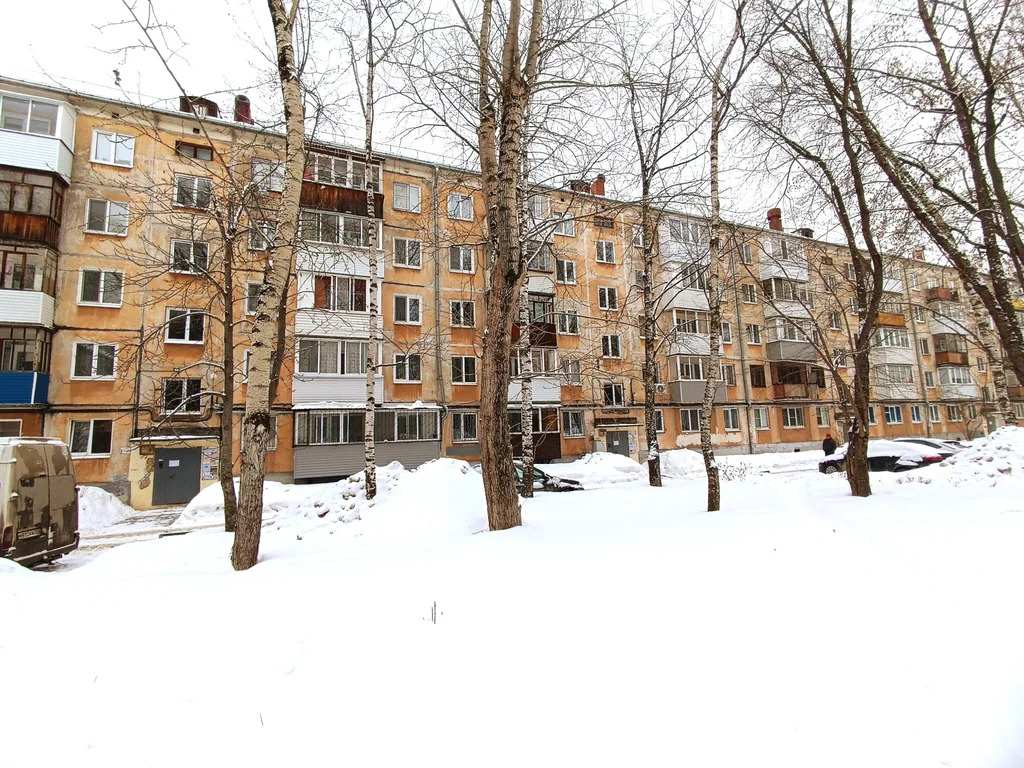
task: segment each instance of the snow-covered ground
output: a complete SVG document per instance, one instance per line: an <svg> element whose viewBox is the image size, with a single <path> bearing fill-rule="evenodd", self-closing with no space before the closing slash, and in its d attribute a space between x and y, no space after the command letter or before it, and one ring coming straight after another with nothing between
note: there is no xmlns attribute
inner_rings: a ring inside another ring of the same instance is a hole
<svg viewBox="0 0 1024 768"><path fill-rule="evenodd" d="M4 765L157 766L356 764L362 765L799 766L960 766L1009 768L1024 765L1024 620L1017 607L1024 576L1024 479L1022 431L990 438L974 465L1007 465L983 482L955 482L950 467L930 467L901 475L873 474L873 497L852 499L843 476L800 471L761 472L761 457L722 460L752 468L723 484L723 511L704 513L704 483L699 477L669 477L661 490L637 481L525 500L522 528L487 533L480 476L458 461L440 460L411 473L390 467L376 502L367 503L357 482L293 488L264 530L261 561L253 570L236 575L227 563L231 537L214 529L118 547L73 571L35 574L0 560L3 758ZM216 514L216 497L186 513L194 522ZM933 473L931 483L906 481L916 473Z"/></svg>

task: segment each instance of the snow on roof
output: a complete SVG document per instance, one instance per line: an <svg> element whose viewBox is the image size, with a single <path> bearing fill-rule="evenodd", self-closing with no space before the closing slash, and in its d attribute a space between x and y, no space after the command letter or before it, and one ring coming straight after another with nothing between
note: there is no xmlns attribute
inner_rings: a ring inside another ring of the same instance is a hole
<svg viewBox="0 0 1024 768"><path fill-rule="evenodd" d="M324 401L297 403L292 406L292 410L364 410L366 406L365 401L348 402L342 401ZM382 403L377 405L378 410L408 409L413 410L440 410L441 406L435 403L426 403L418 400L412 403Z"/></svg>

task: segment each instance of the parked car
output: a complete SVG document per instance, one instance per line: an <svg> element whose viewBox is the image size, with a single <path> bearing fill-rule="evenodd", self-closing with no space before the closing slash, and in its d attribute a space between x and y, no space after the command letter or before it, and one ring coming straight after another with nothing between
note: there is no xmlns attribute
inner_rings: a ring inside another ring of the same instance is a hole
<svg viewBox="0 0 1024 768"><path fill-rule="evenodd" d="M75 474L69 447L58 439L19 437L15 438L0 438L0 557L7 557L27 566L55 559L79 546L78 518L79 509Z"/></svg>
<svg viewBox="0 0 1024 768"><path fill-rule="evenodd" d="M942 440L933 438L907 437L895 438L894 442L905 443L913 445L919 445L932 450L944 459L963 449L964 446L953 441Z"/></svg>
<svg viewBox="0 0 1024 768"><path fill-rule="evenodd" d="M941 461L944 457L929 447L912 445L908 443L889 440L868 440L868 461L869 471L887 471L896 472L905 471ZM848 444L838 448L835 454L828 457L819 464L819 471L827 474L844 471Z"/></svg>
<svg viewBox="0 0 1024 768"><path fill-rule="evenodd" d="M544 472L534 466L533 473L533 490L559 492L583 490L582 484L575 480L561 478ZM521 463L516 461L514 465L518 487L521 492L523 488L523 468Z"/></svg>

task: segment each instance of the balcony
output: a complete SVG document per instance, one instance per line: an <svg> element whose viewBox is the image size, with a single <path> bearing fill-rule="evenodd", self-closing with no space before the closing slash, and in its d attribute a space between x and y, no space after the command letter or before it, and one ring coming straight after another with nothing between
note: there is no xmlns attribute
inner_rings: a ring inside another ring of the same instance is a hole
<svg viewBox="0 0 1024 768"><path fill-rule="evenodd" d="M1014 399L1024 399L1024 386L1007 386L1007 394L1009 398Z"/></svg>
<svg viewBox="0 0 1024 768"><path fill-rule="evenodd" d="M691 404L704 402L705 380L677 380L669 383L670 402ZM723 403L727 401L726 388L725 383L717 383L713 403Z"/></svg>
<svg viewBox="0 0 1024 768"><path fill-rule="evenodd" d="M898 327L906 327L906 318L902 313L886 312L879 311L877 317L877 324L881 326Z"/></svg>
<svg viewBox="0 0 1024 768"><path fill-rule="evenodd" d="M347 214L365 217L367 213L367 195L365 190L318 183L307 179L302 184L300 199L300 205L304 208ZM383 219L384 196L380 193L374 193L374 219Z"/></svg>
<svg viewBox="0 0 1024 768"><path fill-rule="evenodd" d="M767 341L766 348L766 358L772 362L799 362L808 363L817 361L817 352L813 344L807 341L785 340Z"/></svg>
<svg viewBox="0 0 1024 768"><path fill-rule="evenodd" d="M59 222L47 215L38 215L20 212L2 211L0 215L0 240L37 245L44 245L56 250L59 243Z"/></svg>
<svg viewBox="0 0 1024 768"><path fill-rule="evenodd" d="M968 365L968 356L966 352L950 351L936 351L935 358L937 365L957 365L959 366Z"/></svg>
<svg viewBox="0 0 1024 768"><path fill-rule="evenodd" d="M557 334L555 325L552 323L545 323L535 322L530 324L529 328L530 338L530 346L534 347L553 348L557 347ZM512 327L512 339L513 343L519 342L520 334L520 325L516 322Z"/></svg>
<svg viewBox="0 0 1024 768"><path fill-rule="evenodd" d="M794 383L781 383L772 385L773 396L775 400L801 400L808 399L817 400L820 388L816 384Z"/></svg>
<svg viewBox="0 0 1024 768"><path fill-rule="evenodd" d="M911 400L919 397L917 386L912 383L886 383L872 385L872 398L882 400Z"/></svg>
<svg viewBox="0 0 1024 768"><path fill-rule="evenodd" d="M554 376L547 376L537 375L532 378L532 390L531 395L534 403L558 403L561 398L561 378ZM509 385L508 400L511 404L521 402L522 394L522 379L512 379Z"/></svg>
<svg viewBox="0 0 1024 768"><path fill-rule="evenodd" d="M54 317L54 298L40 291L22 290L0 290L0 324L38 325L52 328Z"/></svg>
<svg viewBox="0 0 1024 768"><path fill-rule="evenodd" d="M17 406L46 405L48 401L47 395L49 378L48 374L26 371L6 371L0 373L0 406Z"/></svg>
<svg viewBox="0 0 1024 768"><path fill-rule="evenodd" d="M18 168L59 174L67 183L70 179L73 157L70 145L73 139L75 117L73 111L66 105L61 105L58 119L59 124L55 129L58 135L50 136L7 130L0 131L0 164Z"/></svg>
<svg viewBox="0 0 1024 768"><path fill-rule="evenodd" d="M901 278L883 276L883 291L891 293L903 293L904 285Z"/></svg>
<svg viewBox="0 0 1024 768"><path fill-rule="evenodd" d="M796 261L790 260L777 260L771 257L765 256L759 261L759 276L761 280L777 278L801 282L807 282L809 278L807 260Z"/></svg>
<svg viewBox="0 0 1024 768"><path fill-rule="evenodd" d="M946 384L940 383L939 386L940 395L943 400L980 400L980 388L975 384Z"/></svg>
<svg viewBox="0 0 1024 768"><path fill-rule="evenodd" d="M926 289L926 301L930 302L935 301L940 301L955 302L959 301L959 297L958 292L945 287L935 287Z"/></svg>
<svg viewBox="0 0 1024 768"><path fill-rule="evenodd" d="M669 342L668 351L669 356L679 355L698 356L706 356L710 354L710 336L705 334L691 333L680 333L676 334L674 339Z"/></svg>

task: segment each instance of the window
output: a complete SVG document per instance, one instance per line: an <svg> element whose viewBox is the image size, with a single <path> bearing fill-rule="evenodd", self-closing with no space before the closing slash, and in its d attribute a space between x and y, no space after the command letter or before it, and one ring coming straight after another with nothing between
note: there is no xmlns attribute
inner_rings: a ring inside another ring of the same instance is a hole
<svg viewBox="0 0 1024 768"><path fill-rule="evenodd" d="M336 311L366 312L368 305L368 279L361 278L327 275L314 275L314 308Z"/></svg>
<svg viewBox="0 0 1024 768"><path fill-rule="evenodd" d="M898 405L888 405L884 407L886 424L903 424L903 416L902 407Z"/></svg>
<svg viewBox="0 0 1024 768"><path fill-rule="evenodd" d="M257 282L248 282L246 285L245 312L248 316L256 313L258 306L262 284Z"/></svg>
<svg viewBox="0 0 1024 768"><path fill-rule="evenodd" d="M767 382L764 365L755 364L749 367L751 382L751 386L757 388L763 388L767 386Z"/></svg>
<svg viewBox="0 0 1024 768"><path fill-rule="evenodd" d="M0 421L0 437L20 437L22 428L22 419L4 419Z"/></svg>
<svg viewBox="0 0 1024 768"><path fill-rule="evenodd" d="M606 311L618 309L617 289L613 287L605 287L603 286L598 288L599 308Z"/></svg>
<svg viewBox="0 0 1024 768"><path fill-rule="evenodd" d="M827 275L824 279L824 283L826 288L829 292L833 292L836 290L838 283L837 278L833 275Z"/></svg>
<svg viewBox="0 0 1024 768"><path fill-rule="evenodd" d="M673 319L676 330L680 333L696 334L707 335L709 331L709 315L705 312L693 310L678 310L673 310Z"/></svg>
<svg viewBox="0 0 1024 768"><path fill-rule="evenodd" d="M939 423L941 420L939 406L937 405L929 405L929 421L933 423Z"/></svg>
<svg viewBox="0 0 1024 768"><path fill-rule="evenodd" d="M906 328L881 328L878 332L878 342L881 347L910 349L910 344L909 336Z"/></svg>
<svg viewBox="0 0 1024 768"><path fill-rule="evenodd" d="M283 192L285 178L284 167L282 163L269 160L255 159L252 162L252 180L260 191ZM212 151L208 148L197 148L210 153L210 157L197 157L197 159L206 160L212 159Z"/></svg>
<svg viewBox="0 0 1024 768"><path fill-rule="evenodd" d="M655 411L656 433L664 433L665 431L664 413L662 409L656 409Z"/></svg>
<svg viewBox="0 0 1024 768"><path fill-rule="evenodd" d="M451 272L470 273L474 273L474 251L472 247L468 246L452 245L449 250L449 268Z"/></svg>
<svg viewBox="0 0 1024 768"><path fill-rule="evenodd" d="M300 411L295 414L295 445L355 444L364 442L364 412L358 411L323 412L312 411ZM380 419L383 412L378 412L377 418Z"/></svg>
<svg viewBox="0 0 1024 768"><path fill-rule="evenodd" d="M124 167L132 167L133 163L135 137L130 135L97 130L93 132L92 162L114 165Z"/></svg>
<svg viewBox="0 0 1024 768"><path fill-rule="evenodd" d="M877 424L876 417L875 409L873 406L868 408L867 412L868 414L868 422L871 427Z"/></svg>
<svg viewBox="0 0 1024 768"><path fill-rule="evenodd" d="M782 420L784 429L795 429L804 427L804 408L782 408Z"/></svg>
<svg viewBox="0 0 1024 768"><path fill-rule="evenodd" d="M924 307L914 307L914 318L917 323L924 323L926 318L925 311Z"/></svg>
<svg viewBox="0 0 1024 768"><path fill-rule="evenodd" d="M735 407L723 408L723 414L724 426L726 431L737 431L740 429L739 422L739 409Z"/></svg>
<svg viewBox="0 0 1024 768"><path fill-rule="evenodd" d="M921 338L919 341L920 354L925 355L930 355L930 346L928 338Z"/></svg>
<svg viewBox="0 0 1024 768"><path fill-rule="evenodd" d="M554 231L556 235L575 237L575 219L570 216L567 212L562 214L558 221L556 222Z"/></svg>
<svg viewBox="0 0 1024 768"><path fill-rule="evenodd" d="M847 280L852 281L856 281L856 273L855 268L853 262L849 263L846 263L845 267L846 275Z"/></svg>
<svg viewBox="0 0 1024 768"><path fill-rule="evenodd" d="M471 328L475 326L475 303L472 301L453 301L450 303L451 319L451 326Z"/></svg>
<svg viewBox="0 0 1024 768"><path fill-rule="evenodd" d="M209 161L213 159L213 148L209 146L199 145L183 142L176 142L176 152L179 156L191 159L205 161ZM257 178L254 172L253 179Z"/></svg>
<svg viewBox="0 0 1024 768"><path fill-rule="evenodd" d="M533 195L530 199L530 207L532 216L535 221L541 221L547 218L550 214L550 199L544 195Z"/></svg>
<svg viewBox="0 0 1024 768"><path fill-rule="evenodd" d="M273 244L276 234L276 223L272 221L250 221L248 243L248 247L250 251L266 251L270 249Z"/></svg>
<svg viewBox="0 0 1024 768"><path fill-rule="evenodd" d="M473 204L473 199L471 194L452 193L448 194L448 218L467 221L472 221L474 217Z"/></svg>
<svg viewBox="0 0 1024 768"><path fill-rule="evenodd" d="M422 321L421 318L421 297L396 295L394 298L394 323L399 324L405 324L420 325Z"/></svg>
<svg viewBox="0 0 1024 768"><path fill-rule="evenodd" d="M201 411L201 378L190 378L186 379L163 379L163 412L167 414L188 413L197 413Z"/></svg>
<svg viewBox="0 0 1024 768"><path fill-rule="evenodd" d="M742 298L744 303L755 304L757 303L757 296L756 285L748 283L746 284L742 284Z"/></svg>
<svg viewBox="0 0 1024 768"><path fill-rule="evenodd" d="M770 430L770 413L768 407L754 407L753 412L755 429L759 431Z"/></svg>
<svg viewBox="0 0 1024 768"><path fill-rule="evenodd" d="M438 427L438 412L434 410L427 411L399 410L389 410L385 409L380 411L374 426L374 439L378 442L413 441L422 440L437 440L439 436Z"/></svg>
<svg viewBox="0 0 1024 768"><path fill-rule="evenodd" d="M977 357L977 367L980 372L986 372L987 368L987 363L985 357Z"/></svg>
<svg viewBox="0 0 1024 768"><path fill-rule="evenodd" d="M597 252L596 261L600 263L614 264L615 262L614 243L611 241L598 240L596 244Z"/></svg>
<svg viewBox="0 0 1024 768"><path fill-rule="evenodd" d="M204 340L205 316L204 311L197 309L167 309L165 335L165 342L202 344Z"/></svg>
<svg viewBox="0 0 1024 768"><path fill-rule="evenodd" d="M557 333L561 335L579 335L580 331L578 311L574 309L568 309L560 312L556 315Z"/></svg>
<svg viewBox="0 0 1024 768"><path fill-rule="evenodd" d="M453 356L451 361L452 373L452 384L477 384L476 363L476 358L471 356Z"/></svg>
<svg viewBox="0 0 1024 768"><path fill-rule="evenodd" d="M419 269L422 267L421 242L417 240L402 238L394 238L393 243L393 261L395 266Z"/></svg>
<svg viewBox="0 0 1024 768"><path fill-rule="evenodd" d="M184 175L175 175L174 182L174 205L189 208L204 209L209 206L212 190L212 183L210 179Z"/></svg>
<svg viewBox="0 0 1024 768"><path fill-rule="evenodd" d="M614 218L608 217L594 216L593 220L595 227L604 228L614 228L615 224Z"/></svg>
<svg viewBox="0 0 1024 768"><path fill-rule="evenodd" d="M973 404L969 404L967 407L967 411L968 419L973 420L977 418L977 406Z"/></svg>
<svg viewBox="0 0 1024 768"><path fill-rule="evenodd" d="M911 421L914 423L922 423L922 409L920 405L913 405L910 407L911 413Z"/></svg>
<svg viewBox="0 0 1024 768"><path fill-rule="evenodd" d="M632 242L635 247L642 248L644 247L644 234L642 226L632 226Z"/></svg>
<svg viewBox="0 0 1024 768"><path fill-rule="evenodd" d="M761 326L754 324L747 324L746 327L747 336L749 344L761 344Z"/></svg>
<svg viewBox="0 0 1024 768"><path fill-rule="evenodd" d="M721 324L721 339L723 343L732 343L731 323L723 321Z"/></svg>
<svg viewBox="0 0 1024 768"><path fill-rule="evenodd" d="M580 360L568 358L561 358L560 371L567 385L579 386L582 382L582 364Z"/></svg>
<svg viewBox="0 0 1024 768"><path fill-rule="evenodd" d="M298 339L298 372L303 374L350 375L365 375L368 352L368 342L359 340L308 339Z"/></svg>
<svg viewBox="0 0 1024 768"><path fill-rule="evenodd" d="M602 336L602 357L620 358L620 340L618 334L607 334Z"/></svg>
<svg viewBox="0 0 1024 768"><path fill-rule="evenodd" d="M421 213L421 190L419 186L398 182L393 183L393 190L392 205L394 210L404 211L416 213Z"/></svg>
<svg viewBox="0 0 1024 768"><path fill-rule="evenodd" d="M87 214L86 231L92 233L119 235L126 235L128 227L128 204L123 202L116 202L98 199L89 199L87 206Z"/></svg>
<svg viewBox="0 0 1024 768"><path fill-rule="evenodd" d="M947 405L947 420L951 422L957 422L962 421L963 416L960 406L956 405Z"/></svg>
<svg viewBox="0 0 1024 768"><path fill-rule="evenodd" d="M526 244L525 253L530 254L528 264L528 269L536 271L552 272L555 268L555 260L550 245L537 242L531 242Z"/></svg>
<svg viewBox="0 0 1024 768"><path fill-rule="evenodd" d="M345 186L356 189L364 190L369 187L376 191L380 191L380 166L373 166L367 175L365 163L359 160L310 152L307 155L304 179L337 186Z"/></svg>
<svg viewBox="0 0 1024 768"><path fill-rule="evenodd" d="M565 437L585 437L584 426L584 415L583 411L577 410L564 410L562 414L563 433Z"/></svg>
<svg viewBox="0 0 1024 768"><path fill-rule="evenodd" d="M421 381L421 357L418 353L409 355L395 355L394 380L396 382L417 383Z"/></svg>
<svg viewBox="0 0 1024 768"><path fill-rule="evenodd" d="M113 420L95 419L87 421L71 421L70 434L70 449L73 457L106 456L111 454Z"/></svg>
<svg viewBox="0 0 1024 768"><path fill-rule="evenodd" d="M116 345L81 342L75 344L72 377L74 379L113 378L115 373Z"/></svg>
<svg viewBox="0 0 1024 768"><path fill-rule="evenodd" d="M688 408L686 409L680 409L679 414L680 412L681 431L686 432L700 432L700 409L696 408Z"/></svg>
<svg viewBox="0 0 1024 768"><path fill-rule="evenodd" d="M34 100L7 95L3 95L0 99L0 129L12 131L52 136L56 135L56 127L58 111L57 105Z"/></svg>
<svg viewBox="0 0 1024 768"><path fill-rule="evenodd" d="M678 356L674 358L675 362L676 380L705 380L705 375L704 367L706 363L704 358L692 356Z"/></svg>
<svg viewBox="0 0 1024 768"><path fill-rule="evenodd" d="M455 411L452 414L452 438L453 442L473 442L477 441L477 415L475 412Z"/></svg>
<svg viewBox="0 0 1024 768"><path fill-rule="evenodd" d="M123 272L117 271L109 271L90 269L84 269L80 274L79 299L78 304L92 305L120 306L122 302Z"/></svg>
<svg viewBox="0 0 1024 768"><path fill-rule="evenodd" d="M1014 412L1018 419L1024 419L1024 403L1014 403Z"/></svg>
<svg viewBox="0 0 1024 768"><path fill-rule="evenodd" d="M966 367L943 366L938 369L939 377L939 384L965 385L973 382L970 369Z"/></svg>
<svg viewBox="0 0 1024 768"><path fill-rule="evenodd" d="M934 373L930 371L925 371L925 382L927 388L934 388L935 384Z"/></svg>
<svg viewBox="0 0 1024 768"><path fill-rule="evenodd" d="M728 386L736 386L735 364L721 364L721 380Z"/></svg>
<svg viewBox="0 0 1024 768"><path fill-rule="evenodd" d="M209 247L208 243L184 240L171 240L171 271L178 272L188 272L203 273L207 271L209 266Z"/></svg>
<svg viewBox="0 0 1024 768"><path fill-rule="evenodd" d="M377 224L364 217L349 216L328 212L308 210L302 210L300 216L300 233L303 240L310 242L357 247L367 247L371 228L376 228Z"/></svg>
<svg viewBox="0 0 1024 768"><path fill-rule="evenodd" d="M750 244L742 244L740 247L740 263L749 265L753 263L753 250Z"/></svg>
<svg viewBox="0 0 1024 768"><path fill-rule="evenodd" d="M818 406L816 409L816 416L817 426L820 428L828 428L830 425L830 415L828 407Z"/></svg>
<svg viewBox="0 0 1024 768"><path fill-rule="evenodd" d="M916 290L920 289L920 280L919 275L915 274L911 274L909 278L910 285L911 289Z"/></svg>
<svg viewBox="0 0 1024 768"><path fill-rule="evenodd" d="M576 284L576 273L574 261L558 259L556 262L556 279L558 283L567 284Z"/></svg>
<svg viewBox="0 0 1024 768"><path fill-rule="evenodd" d="M832 330L842 330L841 317L840 312L829 312L829 328Z"/></svg>
<svg viewBox="0 0 1024 768"><path fill-rule="evenodd" d="M624 390L622 384L605 384L603 387L603 404L607 407L621 407L624 403Z"/></svg>

